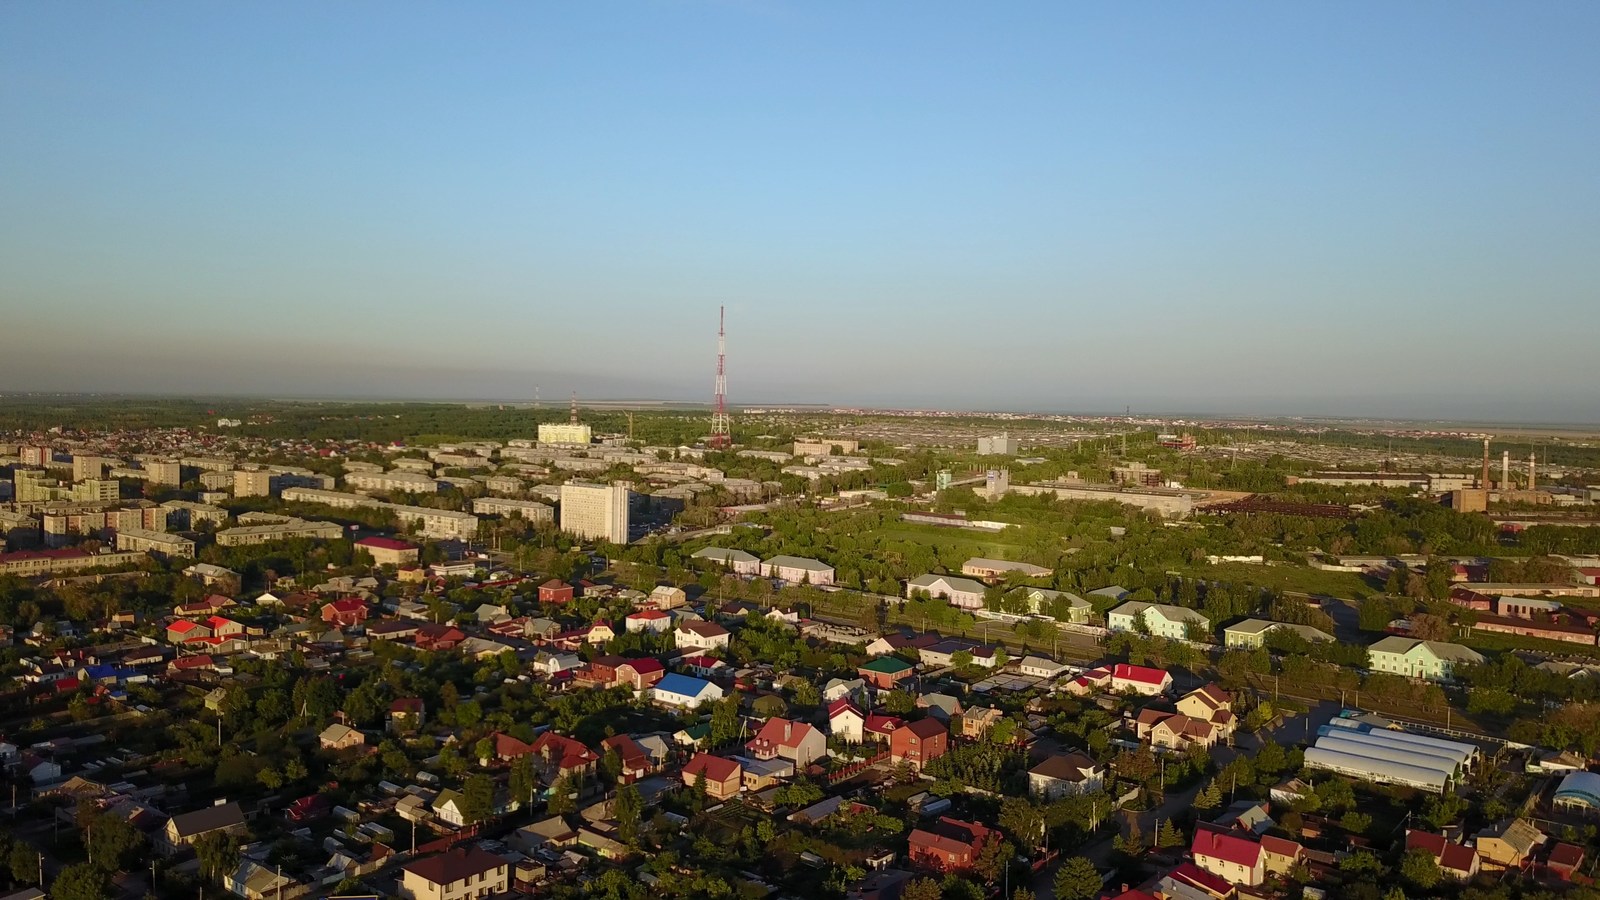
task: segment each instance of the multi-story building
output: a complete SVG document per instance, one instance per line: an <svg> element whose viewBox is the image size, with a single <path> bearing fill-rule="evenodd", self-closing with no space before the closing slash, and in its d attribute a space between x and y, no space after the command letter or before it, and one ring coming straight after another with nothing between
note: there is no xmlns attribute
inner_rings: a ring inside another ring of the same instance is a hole
<svg viewBox="0 0 1600 900"><path fill-rule="evenodd" d="M116 536L116 546L119 551L138 552L143 551L170 557L195 558L195 544L193 540L177 535L145 529L118 529Z"/></svg>
<svg viewBox="0 0 1600 900"><path fill-rule="evenodd" d="M798 439L794 442L792 450L794 456L830 456L836 449L839 454L851 454L859 451L859 441L851 439L819 438L817 439Z"/></svg>
<svg viewBox="0 0 1600 900"><path fill-rule="evenodd" d="M439 482L427 475L418 472L393 471L376 473L354 472L346 474L344 479L347 486L358 490L423 494L430 494L439 492Z"/></svg>
<svg viewBox="0 0 1600 900"><path fill-rule="evenodd" d="M91 479L103 479L108 468L112 465L114 461L102 457L87 455L74 454L72 458L72 477L74 482L79 482Z"/></svg>
<svg viewBox="0 0 1600 900"><path fill-rule="evenodd" d="M54 458L53 449L47 446L22 446L17 449L21 464L25 466L42 467L50 465Z"/></svg>
<svg viewBox="0 0 1600 900"><path fill-rule="evenodd" d="M25 551L0 554L0 574L29 577L91 568L128 566L148 558L145 553L123 552L92 554L80 549L68 548L55 550Z"/></svg>
<svg viewBox="0 0 1600 900"><path fill-rule="evenodd" d="M1004 432L994 436L979 437L977 444L977 453L981 456L993 455L998 456L1014 456L1020 451L1020 441Z"/></svg>
<svg viewBox="0 0 1600 900"><path fill-rule="evenodd" d="M562 485L560 499L560 528L587 540L603 540L618 544L627 544L629 539L629 483L619 481L607 486L581 482L569 482Z"/></svg>
<svg viewBox="0 0 1600 900"><path fill-rule="evenodd" d="M251 471L247 470L234 471L233 487L234 497L269 496L273 493L273 477L271 472L260 470Z"/></svg>
<svg viewBox="0 0 1600 900"><path fill-rule="evenodd" d="M554 509L547 504L536 501L488 497L480 497L473 500L473 513L480 515L519 515L525 520L537 523L554 521Z"/></svg>
<svg viewBox="0 0 1600 900"><path fill-rule="evenodd" d="M539 444L588 445L592 443L592 428L588 425L572 423L547 423L538 425L538 440Z"/></svg>
<svg viewBox="0 0 1600 900"><path fill-rule="evenodd" d="M185 530L195 529L206 523L210 523L214 527L220 527L229 517L228 511L221 507L212 505L179 500L162 503L162 508L167 510L169 527Z"/></svg>
<svg viewBox="0 0 1600 900"><path fill-rule="evenodd" d="M1113 632L1136 631L1142 626L1153 636L1175 639L1188 639L1191 628L1196 628L1204 634L1209 634L1210 622L1208 618L1195 610L1164 604L1154 604L1141 601L1128 601L1107 613L1108 628Z"/></svg>
<svg viewBox="0 0 1600 900"><path fill-rule="evenodd" d="M182 469L181 464L175 461L148 461L143 464L150 484L178 486L182 483Z"/></svg>
<svg viewBox="0 0 1600 900"><path fill-rule="evenodd" d="M167 510L146 501L124 508L107 508L100 504L62 504L46 507L42 512L42 530L46 546L59 547L69 543L74 536L110 537L114 533L125 529L159 531L165 530Z"/></svg>
<svg viewBox="0 0 1600 900"><path fill-rule="evenodd" d="M980 609L984 606L985 587L982 583L966 578L944 575L927 574L907 581L904 594L908 600L920 592L924 592L934 599L944 599L953 606L964 609Z"/></svg>
<svg viewBox="0 0 1600 900"><path fill-rule="evenodd" d="M815 559L784 555L779 555L764 561L761 565L761 575L794 584L808 584L814 586L828 586L834 583L835 571L833 567Z"/></svg>
<svg viewBox="0 0 1600 900"><path fill-rule="evenodd" d="M198 475L198 480L202 487L210 491L225 491L234 487L235 483L234 474L230 471L223 472L203 471Z"/></svg>
<svg viewBox="0 0 1600 900"><path fill-rule="evenodd" d="M389 503L361 494L291 486L282 491L281 498L287 502L301 502L318 504L338 508L362 508L385 509L392 511L402 525L413 528L424 537L447 539L471 539L477 535L478 520L475 515L463 512Z"/></svg>
<svg viewBox="0 0 1600 900"><path fill-rule="evenodd" d="M343 527L335 523L290 519L283 522L240 526L216 532L216 541L221 546L245 546L299 538L328 540L340 538L344 533Z"/></svg>
<svg viewBox="0 0 1600 900"><path fill-rule="evenodd" d="M1462 645L1446 642L1420 640L1391 634L1368 647L1372 671L1389 673L1422 680L1445 681L1453 677L1454 666L1461 664L1482 664L1486 659L1475 651Z"/></svg>

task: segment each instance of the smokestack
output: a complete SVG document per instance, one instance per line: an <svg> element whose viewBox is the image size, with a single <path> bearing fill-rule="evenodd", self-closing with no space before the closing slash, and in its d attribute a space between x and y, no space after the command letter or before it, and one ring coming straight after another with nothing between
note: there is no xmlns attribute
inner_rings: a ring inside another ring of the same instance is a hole
<svg viewBox="0 0 1600 900"><path fill-rule="evenodd" d="M1510 490L1510 467L1509 450L1503 450L1502 461L1502 469L1501 490Z"/></svg>
<svg viewBox="0 0 1600 900"><path fill-rule="evenodd" d="M1528 478L1529 476L1528 490L1532 491L1536 489L1536 456L1531 451L1528 460Z"/></svg>
<svg viewBox="0 0 1600 900"><path fill-rule="evenodd" d="M1480 484L1480 488L1487 490L1489 486L1490 465L1489 458L1490 437L1483 438L1483 449L1482 468Z"/></svg>

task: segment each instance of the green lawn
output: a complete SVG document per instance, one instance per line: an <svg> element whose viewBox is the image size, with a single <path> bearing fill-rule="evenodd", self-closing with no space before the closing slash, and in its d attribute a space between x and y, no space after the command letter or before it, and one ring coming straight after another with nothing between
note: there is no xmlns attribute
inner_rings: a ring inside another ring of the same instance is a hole
<svg viewBox="0 0 1600 900"><path fill-rule="evenodd" d="M1471 630L1459 639L1459 643L1477 650L1491 652L1518 650L1528 650L1558 656L1583 656L1600 660L1600 647L1515 635Z"/></svg>
<svg viewBox="0 0 1600 900"><path fill-rule="evenodd" d="M1363 599L1379 592L1366 583L1360 575L1354 573L1325 571L1304 566L1288 564L1268 566L1239 563L1225 563L1216 565L1202 564L1180 569L1181 574L1192 577L1240 584L1249 583L1281 590L1327 595L1347 599Z"/></svg>

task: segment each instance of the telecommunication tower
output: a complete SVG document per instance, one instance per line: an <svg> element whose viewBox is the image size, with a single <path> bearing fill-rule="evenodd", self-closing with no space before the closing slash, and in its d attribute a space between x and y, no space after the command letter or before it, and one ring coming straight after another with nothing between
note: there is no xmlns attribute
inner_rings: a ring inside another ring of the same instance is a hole
<svg viewBox="0 0 1600 900"><path fill-rule="evenodd" d="M710 443L713 448L724 449L731 443L730 422L726 407L725 346L725 307L719 307L719 325L713 413L711 426Z"/></svg>
<svg viewBox="0 0 1600 900"><path fill-rule="evenodd" d="M578 415L578 403L575 390L571 395L569 418L569 424L574 425L579 424Z"/></svg>

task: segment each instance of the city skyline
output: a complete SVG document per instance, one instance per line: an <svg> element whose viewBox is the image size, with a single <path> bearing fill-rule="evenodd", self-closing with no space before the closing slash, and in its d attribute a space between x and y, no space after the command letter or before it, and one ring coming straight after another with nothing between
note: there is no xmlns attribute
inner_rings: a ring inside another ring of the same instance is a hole
<svg viewBox="0 0 1600 900"><path fill-rule="evenodd" d="M584 8L371 6L97 7L11 5L0 13L0 113L16 137L0 147L0 306L6 313L0 384L6 390L505 400L579 396L711 402L717 305L728 306L728 401L965 409L1177 411L1600 423L1600 364L1580 339L1600 325L1597 190L1586 153L1600 133L1587 93L1596 73L1586 43L1600 12L1583 5L1364 5L1333 11L1227 6L1155 16L1039 5L992 10L684 2L638 5L622 17Z"/></svg>

